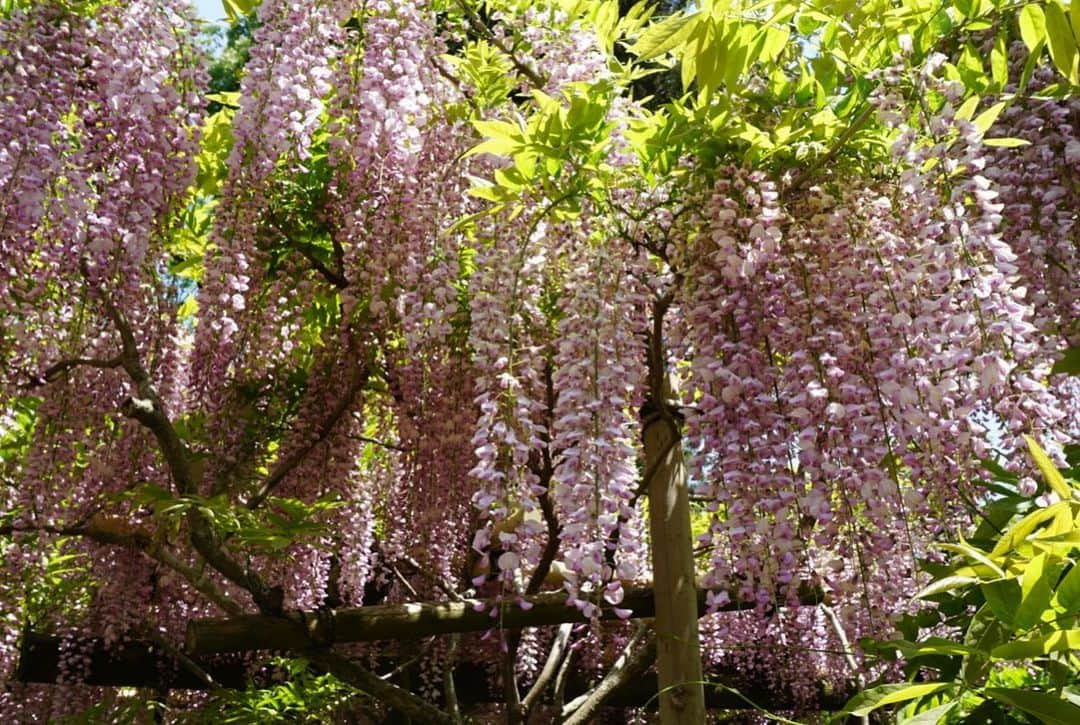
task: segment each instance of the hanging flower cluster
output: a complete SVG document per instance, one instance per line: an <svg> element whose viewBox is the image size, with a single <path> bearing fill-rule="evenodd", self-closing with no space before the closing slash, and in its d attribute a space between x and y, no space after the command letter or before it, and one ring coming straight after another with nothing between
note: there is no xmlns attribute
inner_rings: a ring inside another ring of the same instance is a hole
<svg viewBox="0 0 1080 725"><path fill-rule="evenodd" d="M924 144L900 113L902 100L885 89L875 100L884 121L897 123L899 135L892 152L903 170L898 183L854 190L849 185L819 186L781 203L775 188L760 176L735 168L722 169L705 197L698 227L690 229L683 254L682 347L690 361L689 433L692 475L715 514L700 542L713 552L705 581L714 607L725 604L731 590L771 616L778 604L795 602L801 584L822 585L835 599L839 617L849 638L890 632L928 539L965 518L961 502L978 498L975 465L991 453L985 425L995 426L1011 448L1022 431L1037 430L1048 442L1069 408L1044 385L1054 355L1035 334L1045 312L1027 298L1015 253L1002 234L1002 203L988 175L987 160L980 130L953 111L961 89L936 79L941 59L934 57L918 76L919 88L943 93L945 106L921 123L932 132ZM825 628L816 646L842 648L832 627ZM733 646L746 637L741 624L730 633ZM791 637L794 631L782 626L773 636Z"/></svg>

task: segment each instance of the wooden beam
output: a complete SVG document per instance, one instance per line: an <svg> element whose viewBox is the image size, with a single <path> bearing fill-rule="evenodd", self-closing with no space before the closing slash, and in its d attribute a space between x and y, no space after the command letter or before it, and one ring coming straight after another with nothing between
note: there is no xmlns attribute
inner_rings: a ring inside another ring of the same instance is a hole
<svg viewBox="0 0 1080 725"><path fill-rule="evenodd" d="M91 656L84 683L98 686L167 689L206 690L210 686L158 647L146 641L130 641L122 646L107 647L100 637L78 637L73 646ZM825 711L840 710L854 692L835 692L821 687L813 703L795 702L789 692L779 691L763 683L744 682L736 687L741 697L722 687L706 687L705 696L707 708L739 710L753 707L750 703L780 711L799 708ZM59 660L63 645L60 637L27 631L23 636L19 659L13 679L23 683L57 684L60 677ZM265 689L281 683L269 669L251 674L250 663L239 658L219 657L198 660L198 666L213 678L216 685L226 689L245 689L249 683ZM488 669L483 664L464 662L456 668L455 679L462 704L498 703L502 692L488 688ZM657 675L647 673L622 686L603 704L606 708L643 707L657 708ZM588 693L588 683L576 677L567 684L566 695L571 699ZM707 674L710 681L733 683L738 681L734 672L712 671ZM394 663L385 660L379 669L394 669Z"/></svg>
<svg viewBox="0 0 1080 725"><path fill-rule="evenodd" d="M100 637L80 637L66 644L59 637L28 631L23 634L14 680L29 683L56 683L61 680L60 662L62 649L69 647L90 657L83 675L85 684L110 687L132 687L162 689L207 689L209 685L192 671L160 648L151 643L143 641L130 641L108 647ZM211 677L217 686L233 689L243 689L250 679L247 664L240 658L215 657L211 660L198 662L198 667Z"/></svg>
<svg viewBox="0 0 1080 725"><path fill-rule="evenodd" d="M294 612L280 617L261 615L191 620L187 628L186 651L196 657L217 653L265 650L301 651L316 646L365 641L415 639L444 634L483 631L495 628L513 629L588 621L578 609L566 605L566 593L556 592L520 598L530 607L525 610L516 600L502 601L472 599L450 602L426 602L380 605L313 612ZM620 606L631 611L631 618L649 618L656 615L652 588L628 589ZM801 604L812 605L822 602L821 592L808 587L800 591ZM753 608L754 604L734 601L724 607L725 612ZM615 619L613 607L601 601L601 619ZM696 593L698 617L705 612L705 591Z"/></svg>

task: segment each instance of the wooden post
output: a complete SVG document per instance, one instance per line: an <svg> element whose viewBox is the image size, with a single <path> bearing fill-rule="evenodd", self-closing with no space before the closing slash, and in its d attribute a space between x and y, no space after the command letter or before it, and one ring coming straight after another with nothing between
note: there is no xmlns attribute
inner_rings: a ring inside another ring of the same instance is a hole
<svg viewBox="0 0 1080 725"><path fill-rule="evenodd" d="M705 722L705 704L698 624L698 594L696 587L688 487L681 438L681 420L677 411L666 409L667 400L655 401L643 411L643 434L654 576L655 618L659 683L660 721L663 725L691 725Z"/></svg>

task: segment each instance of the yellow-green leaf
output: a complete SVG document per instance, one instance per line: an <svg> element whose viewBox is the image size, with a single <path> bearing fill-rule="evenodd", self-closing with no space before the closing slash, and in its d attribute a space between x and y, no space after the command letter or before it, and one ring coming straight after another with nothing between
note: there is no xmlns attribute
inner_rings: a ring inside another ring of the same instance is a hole
<svg viewBox="0 0 1080 725"><path fill-rule="evenodd" d="M938 544L938 548L957 553L984 565L992 570L997 577L1004 577L1005 573L996 562L995 562L984 552L968 544L961 539L960 544L950 544L946 543Z"/></svg>
<svg viewBox="0 0 1080 725"><path fill-rule="evenodd" d="M1058 584L1054 600L1054 603L1061 608L1068 614L1080 614L1080 566L1074 565Z"/></svg>
<svg viewBox="0 0 1080 725"><path fill-rule="evenodd" d="M973 123L982 133L986 133L996 120L1005 107L1005 102L999 102L981 113L974 119Z"/></svg>
<svg viewBox="0 0 1080 725"><path fill-rule="evenodd" d="M1068 502L1062 501L1045 508L1042 508L1032 512L1008 529L995 546L990 555L993 558L1004 556L1012 551L1018 544L1022 542L1038 528L1041 524L1053 518L1064 508L1069 508Z"/></svg>
<svg viewBox="0 0 1080 725"><path fill-rule="evenodd" d="M997 90L1002 90L1008 81L1008 56L1005 41L1005 35L1002 33L996 37L994 47L991 51L990 60L991 75Z"/></svg>
<svg viewBox="0 0 1080 725"><path fill-rule="evenodd" d="M1070 29L1069 23L1062 8L1054 2L1048 2L1045 9L1046 31L1048 38L1051 57L1060 72L1073 83L1079 82L1076 64L1077 56L1077 45Z"/></svg>
<svg viewBox="0 0 1080 725"><path fill-rule="evenodd" d="M978 95L974 95L965 100L964 103L956 110L955 117L964 120L971 119L979 103L980 99Z"/></svg>
<svg viewBox="0 0 1080 725"><path fill-rule="evenodd" d="M1046 18L1040 6L1035 4L1030 4L1023 7L1019 14L1019 23L1022 40L1031 52L1046 39Z"/></svg>
<svg viewBox="0 0 1080 725"><path fill-rule="evenodd" d="M480 134L486 138L505 138L517 140L522 137L522 130L518 125L503 121L493 120L474 120L473 125Z"/></svg>
<svg viewBox="0 0 1080 725"><path fill-rule="evenodd" d="M764 34L764 41L761 47L759 58L763 63L771 63L777 59L786 47L790 36L790 30L785 27L768 26L762 31Z"/></svg>
<svg viewBox="0 0 1080 725"><path fill-rule="evenodd" d="M1080 629L1070 629L1057 631L1045 636L1011 642L995 647L991 652L992 656L999 659L1026 659L1044 656L1052 652L1067 651L1080 651Z"/></svg>
<svg viewBox="0 0 1080 725"><path fill-rule="evenodd" d="M1071 488L1038 443L1031 436L1024 435L1031 455L1036 464L1050 488L1064 501L1068 501L1072 496Z"/></svg>
<svg viewBox="0 0 1080 725"><path fill-rule="evenodd" d="M698 24L700 15L696 14L690 15L679 14L673 15L658 23L650 25L629 50L643 60L648 60L656 57L677 47L685 41Z"/></svg>
<svg viewBox="0 0 1080 725"><path fill-rule="evenodd" d="M487 153L498 156L509 156L520 146L515 140L505 137L498 137L496 138L491 138L469 149L465 154L466 157Z"/></svg>
<svg viewBox="0 0 1080 725"><path fill-rule="evenodd" d="M983 139L983 144L987 146L995 147L1012 148L1030 145L1030 141L1013 137L1000 137L996 138Z"/></svg>
<svg viewBox="0 0 1080 725"><path fill-rule="evenodd" d="M1019 709L1034 716L1047 725L1076 725L1080 720L1080 708L1053 694L1029 690L994 688L985 688L982 693L1001 702Z"/></svg>
<svg viewBox="0 0 1080 725"><path fill-rule="evenodd" d="M1030 628L1040 621L1043 613L1049 608L1053 592L1051 579L1055 579L1061 568L1050 562L1046 553L1041 553L1031 559L1024 571L1021 586L1021 599L1015 614L1014 622L1018 628Z"/></svg>
<svg viewBox="0 0 1080 725"><path fill-rule="evenodd" d="M953 709L960 704L960 699L954 699L931 709L920 712L910 717L902 717L897 721L902 725L936 725Z"/></svg>
<svg viewBox="0 0 1080 725"><path fill-rule="evenodd" d="M953 688L953 683L902 683L881 685L864 691L854 696L845 706L843 713L861 717L883 706L909 701L927 695Z"/></svg>
<svg viewBox="0 0 1080 725"><path fill-rule="evenodd" d="M192 294L187 297L178 309L177 314L180 320L187 320L192 318L198 313L198 303L196 295Z"/></svg>
<svg viewBox="0 0 1080 725"><path fill-rule="evenodd" d="M1025 91L1035 69L1039 64L1041 56L1046 41L1044 37L1031 51L1028 58L1025 62L1021 75L1018 90L1021 94Z"/></svg>
<svg viewBox="0 0 1080 725"><path fill-rule="evenodd" d="M980 581L977 577L965 576L947 576L932 583L917 593L914 598L922 599L954 589L976 583Z"/></svg>
<svg viewBox="0 0 1080 725"><path fill-rule="evenodd" d="M608 53L612 52L615 40L615 30L618 23L618 4L616 0L605 0L596 11L593 24L602 48Z"/></svg>

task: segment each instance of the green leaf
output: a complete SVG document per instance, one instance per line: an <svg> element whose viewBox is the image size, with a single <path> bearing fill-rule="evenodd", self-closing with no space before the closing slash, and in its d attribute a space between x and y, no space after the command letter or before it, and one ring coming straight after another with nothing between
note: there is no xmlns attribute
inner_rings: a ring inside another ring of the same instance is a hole
<svg viewBox="0 0 1080 725"><path fill-rule="evenodd" d="M1062 579L1056 588L1055 601L1067 614L1080 614L1080 565L1074 564L1070 570Z"/></svg>
<svg viewBox="0 0 1080 725"><path fill-rule="evenodd" d="M1052 586L1061 568L1051 563L1046 553L1041 553L1031 559L1023 574L1021 588L1021 599L1013 620L1017 627L1026 629L1032 627L1040 621L1044 612L1049 608L1053 590Z"/></svg>
<svg viewBox="0 0 1080 725"><path fill-rule="evenodd" d="M1070 347L1064 351L1062 359L1055 362L1051 370L1051 375L1056 374L1080 375L1080 347Z"/></svg>
<svg viewBox="0 0 1080 725"><path fill-rule="evenodd" d="M990 138L982 140L984 145L994 147L1013 148L1031 145L1031 142L1023 139L1012 137L1000 137L996 138Z"/></svg>
<svg viewBox="0 0 1080 725"><path fill-rule="evenodd" d="M937 725L945 715L946 715L960 703L960 700L954 699L931 709L923 711L910 717L899 719L898 722L901 725Z"/></svg>
<svg viewBox="0 0 1080 725"><path fill-rule="evenodd" d="M1006 106L1005 102L999 102L981 113L974 119L973 123L982 133L986 133L996 120Z"/></svg>
<svg viewBox="0 0 1080 725"><path fill-rule="evenodd" d="M1001 538L990 553L990 557L1000 557L1009 554L1041 525L1054 517L1063 510L1069 508L1069 503L1065 500L1044 508L1039 509L1029 514L1009 528Z"/></svg>
<svg viewBox="0 0 1080 725"><path fill-rule="evenodd" d="M1011 642L995 647L991 652L992 656L999 659L1026 659L1044 656L1053 652L1068 651L1080 651L1080 629L1070 629L1057 631L1045 636Z"/></svg>
<svg viewBox="0 0 1080 725"><path fill-rule="evenodd" d="M972 648L972 653L966 656L961 663L961 678L971 688L982 684L988 674L991 665L990 650L1006 639L1009 631L998 621L990 604L984 604L973 616L965 634L964 643Z"/></svg>
<svg viewBox="0 0 1080 725"><path fill-rule="evenodd" d="M1078 41L1080 41L1080 0L1071 0L1070 6L1069 17L1074 37Z"/></svg>
<svg viewBox="0 0 1080 725"><path fill-rule="evenodd" d="M991 50L990 59L991 76L993 80L995 89L1000 91L1008 83L1008 56L1005 41L1005 34L999 33L995 40L994 48Z"/></svg>
<svg viewBox="0 0 1080 725"><path fill-rule="evenodd" d="M980 587L987 602L998 619L1009 628L1014 628L1014 618L1021 601L1022 593L1020 583L1015 579L1000 579L995 581L983 583Z"/></svg>
<svg viewBox="0 0 1080 725"><path fill-rule="evenodd" d="M927 695L951 689L955 685L951 683L905 683L887 684L874 687L857 694L848 701L842 713L862 717L879 708L892 704L904 702Z"/></svg>
<svg viewBox="0 0 1080 725"><path fill-rule="evenodd" d="M970 576L947 576L932 583L918 592L915 596L916 599L925 599L938 594L979 582L979 578Z"/></svg>
<svg viewBox="0 0 1080 725"><path fill-rule="evenodd" d="M1032 457L1050 488L1057 493L1063 502L1070 500L1072 496L1071 488L1049 458L1045 452L1034 439L1025 434L1024 437Z"/></svg>
<svg viewBox="0 0 1080 725"><path fill-rule="evenodd" d="M1075 725L1080 722L1080 708L1059 697L1046 693L1029 690L998 688L985 688L982 693L1005 704L1019 709L1036 717L1047 725Z"/></svg>
<svg viewBox="0 0 1080 725"><path fill-rule="evenodd" d="M1076 66L1077 54L1076 40L1073 38L1069 23L1061 7L1055 2L1051 1L1047 3L1045 8L1046 32L1048 36L1051 57L1060 72L1074 84L1080 82Z"/></svg>
<svg viewBox="0 0 1080 725"><path fill-rule="evenodd" d="M696 13L692 15L679 14L673 15L658 23L652 25L643 33L629 50L642 60L648 60L654 58L675 48L684 42L699 24L700 18Z"/></svg>
<svg viewBox="0 0 1080 725"><path fill-rule="evenodd" d="M1030 4L1023 7L1019 15L1019 24L1022 40L1033 54L1046 40L1046 18L1040 6L1035 4Z"/></svg>
<svg viewBox="0 0 1080 725"><path fill-rule="evenodd" d="M960 544L937 544L937 547L948 551L952 551L975 561L991 569L997 577L1004 577L1005 573L986 553L972 546L961 539Z"/></svg>

